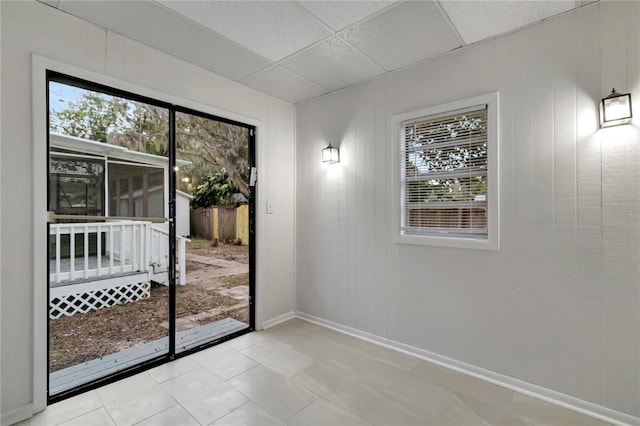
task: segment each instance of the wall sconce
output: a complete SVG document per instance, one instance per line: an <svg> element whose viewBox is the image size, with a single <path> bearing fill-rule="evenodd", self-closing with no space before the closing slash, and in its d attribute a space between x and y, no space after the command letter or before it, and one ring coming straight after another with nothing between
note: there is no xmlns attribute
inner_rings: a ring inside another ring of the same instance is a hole
<svg viewBox="0 0 640 426"><path fill-rule="evenodd" d="M626 94L620 94L615 91L613 88L611 94L601 100L599 107L600 117L600 128L630 123L632 116L631 96L630 93Z"/></svg>
<svg viewBox="0 0 640 426"><path fill-rule="evenodd" d="M322 161L329 164L336 163L340 161L339 156L339 149L336 147L332 147L331 142L328 146L322 149Z"/></svg>

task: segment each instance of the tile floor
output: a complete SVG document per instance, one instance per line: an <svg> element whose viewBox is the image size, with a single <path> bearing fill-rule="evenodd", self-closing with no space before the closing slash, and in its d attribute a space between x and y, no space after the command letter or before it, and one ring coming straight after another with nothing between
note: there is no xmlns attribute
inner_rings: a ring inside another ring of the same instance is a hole
<svg viewBox="0 0 640 426"><path fill-rule="evenodd" d="M605 424L596 420L473 378L438 367L418 359L299 320L292 320L266 331L251 333L204 351L53 405L29 420L19 423L20 426L59 425L146 425L150 426L209 425L544 425L592 425Z"/></svg>

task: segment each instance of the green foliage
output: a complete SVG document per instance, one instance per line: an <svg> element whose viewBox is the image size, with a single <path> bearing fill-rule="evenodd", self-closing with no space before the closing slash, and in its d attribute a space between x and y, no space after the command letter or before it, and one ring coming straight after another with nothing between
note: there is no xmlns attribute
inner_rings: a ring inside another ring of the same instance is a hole
<svg viewBox="0 0 640 426"><path fill-rule="evenodd" d="M117 127L110 142L137 151L162 156L168 156L168 110L141 103L131 101L127 101L128 108L120 114L121 125Z"/></svg>
<svg viewBox="0 0 640 426"><path fill-rule="evenodd" d="M248 176L249 172L248 139L248 130L242 127L185 113L177 113L177 153L183 158L192 161L193 165L190 169L192 179L194 183L203 182L213 173L222 170L226 171L233 183L236 192L242 193L245 197L249 199Z"/></svg>
<svg viewBox="0 0 640 426"><path fill-rule="evenodd" d="M187 250L197 250L201 248L204 245L208 243L210 244L210 241L204 239L196 238L190 238L190 241L187 242L186 245Z"/></svg>
<svg viewBox="0 0 640 426"><path fill-rule="evenodd" d="M114 108L111 97L97 93L91 92L83 92L81 99L76 102L69 102L67 108L61 111L52 111L50 123L51 131L102 142L107 142L107 135L110 129L115 127L117 120L117 108Z"/></svg>
<svg viewBox="0 0 640 426"><path fill-rule="evenodd" d="M191 203L192 208L204 208L212 206L228 206L234 204L233 195L236 191L232 178L226 172L224 168L222 170L207 178L199 185L194 188L193 193L194 198Z"/></svg>
<svg viewBox="0 0 640 426"><path fill-rule="evenodd" d="M164 109L91 91L82 91L79 101L67 103L67 108L60 111L55 110L51 111L50 131L116 145L128 148L135 151L164 156L168 155L168 111Z"/></svg>
<svg viewBox="0 0 640 426"><path fill-rule="evenodd" d="M59 133L117 145L136 151L163 156L168 156L168 110L146 104L89 91L82 91L78 101L67 103L67 107L60 111L51 110L50 131ZM195 115L178 112L176 116L176 153L178 158L191 161L192 165L181 168L177 183L178 189L188 192L194 191L202 185L209 189L200 191L224 194L215 196L215 203L225 202L224 190L213 189L220 173L224 174L232 184L234 192L239 192L249 199L248 176L249 172L248 137L248 129Z"/></svg>

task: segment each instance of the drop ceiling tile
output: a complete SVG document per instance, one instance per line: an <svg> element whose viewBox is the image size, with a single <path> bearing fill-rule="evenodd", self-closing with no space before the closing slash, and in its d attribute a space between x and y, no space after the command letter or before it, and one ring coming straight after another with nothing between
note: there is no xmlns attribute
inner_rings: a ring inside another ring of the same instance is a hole
<svg viewBox="0 0 640 426"><path fill-rule="evenodd" d="M279 66L273 66L242 81L242 83L254 88L292 103L297 103L328 92L329 91Z"/></svg>
<svg viewBox="0 0 640 426"><path fill-rule="evenodd" d="M154 2L144 1L77 1L61 0L58 8L114 32L231 79L237 81L271 65L269 61L242 47L202 27Z"/></svg>
<svg viewBox="0 0 640 426"><path fill-rule="evenodd" d="M487 1L442 1L441 5L467 45L496 35L501 34L564 12L573 9L576 5L576 1L501 1L497 2Z"/></svg>
<svg viewBox="0 0 640 426"><path fill-rule="evenodd" d="M384 70L377 66L341 39L335 36L291 57L280 63L280 65L330 90L335 90L384 73Z"/></svg>
<svg viewBox="0 0 640 426"><path fill-rule="evenodd" d="M409 1L389 9L371 19L355 25L338 34L378 64L389 71L418 62L425 59L451 50L460 46L458 39L441 13L432 1Z"/></svg>
<svg viewBox="0 0 640 426"><path fill-rule="evenodd" d="M341 0L331 1L304 0L297 2L302 6L327 25L335 31L339 31L362 20L367 17L397 2L398 1L370 1L366 0L346 1Z"/></svg>
<svg viewBox="0 0 640 426"><path fill-rule="evenodd" d="M280 60L330 35L331 31L324 26L305 9L293 1L161 1L162 4L198 23L259 54L275 62Z"/></svg>

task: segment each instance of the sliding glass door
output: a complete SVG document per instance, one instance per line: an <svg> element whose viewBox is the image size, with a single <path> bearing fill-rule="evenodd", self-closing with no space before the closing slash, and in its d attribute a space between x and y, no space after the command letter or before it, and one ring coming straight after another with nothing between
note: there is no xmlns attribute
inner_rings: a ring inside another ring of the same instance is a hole
<svg viewBox="0 0 640 426"><path fill-rule="evenodd" d="M48 191L49 221L48 227L49 267L48 281L49 397L52 401L95 386L250 330L253 324L252 287L253 195L249 180L253 157L254 128L97 84L50 72L48 76Z"/></svg>
<svg viewBox="0 0 640 426"><path fill-rule="evenodd" d="M187 230L178 226L177 255L178 260L186 255L185 269L178 271L176 306L176 352L182 352L249 327L250 323L250 307L249 256L251 241L249 237L250 161L250 129L233 123L219 121L206 116L179 111L176 116L176 143L178 155L193 159L193 167L177 170L177 208L189 198L192 206L191 239L186 241L182 239Z"/></svg>

